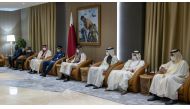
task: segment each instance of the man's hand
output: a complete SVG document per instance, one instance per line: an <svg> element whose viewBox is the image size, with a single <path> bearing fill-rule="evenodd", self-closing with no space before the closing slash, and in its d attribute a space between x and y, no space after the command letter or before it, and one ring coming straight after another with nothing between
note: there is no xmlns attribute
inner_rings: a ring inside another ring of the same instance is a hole
<svg viewBox="0 0 190 109"><path fill-rule="evenodd" d="M26 56L22 55L17 58L19 59L25 59L25 57Z"/></svg>
<svg viewBox="0 0 190 109"><path fill-rule="evenodd" d="M161 67L159 71L159 73L163 74L167 72L167 71L168 70L163 67Z"/></svg>
<svg viewBox="0 0 190 109"><path fill-rule="evenodd" d="M68 60L70 59L66 59L66 62L70 61Z"/></svg>
<svg viewBox="0 0 190 109"><path fill-rule="evenodd" d="M106 75L106 71L105 73L104 71L102 75Z"/></svg>
<svg viewBox="0 0 190 109"><path fill-rule="evenodd" d="M132 69L129 71L134 72L134 70Z"/></svg>

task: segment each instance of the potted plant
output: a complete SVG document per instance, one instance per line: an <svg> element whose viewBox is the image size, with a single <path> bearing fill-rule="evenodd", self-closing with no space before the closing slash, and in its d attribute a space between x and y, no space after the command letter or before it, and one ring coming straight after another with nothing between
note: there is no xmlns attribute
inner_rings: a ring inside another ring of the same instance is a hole
<svg viewBox="0 0 190 109"><path fill-rule="evenodd" d="M25 48L26 46L26 42L23 38L19 37L16 42L16 46L17 44L19 48Z"/></svg>

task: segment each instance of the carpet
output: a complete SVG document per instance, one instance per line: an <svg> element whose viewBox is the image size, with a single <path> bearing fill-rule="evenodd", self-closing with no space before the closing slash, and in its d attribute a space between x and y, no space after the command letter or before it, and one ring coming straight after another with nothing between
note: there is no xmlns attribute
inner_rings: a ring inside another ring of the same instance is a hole
<svg viewBox="0 0 190 109"><path fill-rule="evenodd" d="M13 70L6 67L0 67L0 83L1 85L5 85L17 87L28 88L39 90L42 90L56 92L62 92L67 89L90 95L109 100L115 102L127 105L162 105L165 103L162 101L152 101L150 102L146 100L151 96L146 96L142 94L138 93L128 93L124 95L121 95L119 92L115 91L105 91L105 88L96 89L92 89L92 87L85 87L86 83L80 81L76 81L72 80L68 82L64 82L61 80L56 80L56 78L57 77L48 75L47 77L42 77L36 74L32 74L26 73L29 71L25 71ZM1 74L6 74L15 75L19 77L18 79L1 79ZM179 102L178 105L184 104L186 103Z"/></svg>

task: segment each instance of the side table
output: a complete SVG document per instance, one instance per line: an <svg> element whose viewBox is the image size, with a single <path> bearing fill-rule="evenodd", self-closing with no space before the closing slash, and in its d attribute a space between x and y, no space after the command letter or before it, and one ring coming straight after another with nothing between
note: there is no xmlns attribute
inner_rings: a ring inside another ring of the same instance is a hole
<svg viewBox="0 0 190 109"><path fill-rule="evenodd" d="M82 67L81 69L80 67L81 76L81 80L82 82L86 82L87 80L88 75L89 67Z"/></svg>
<svg viewBox="0 0 190 109"><path fill-rule="evenodd" d="M151 85L152 80L154 76L154 74L142 74L144 75L140 75L140 79L141 93L143 94L147 94L148 95L149 94L149 90Z"/></svg>
<svg viewBox="0 0 190 109"><path fill-rule="evenodd" d="M62 73L60 72L61 64L56 64L57 75L60 79L62 75Z"/></svg>

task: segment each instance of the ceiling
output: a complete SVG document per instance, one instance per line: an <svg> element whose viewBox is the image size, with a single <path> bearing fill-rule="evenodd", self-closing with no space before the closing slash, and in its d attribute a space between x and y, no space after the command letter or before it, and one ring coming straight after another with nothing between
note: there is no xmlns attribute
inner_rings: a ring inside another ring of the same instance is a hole
<svg viewBox="0 0 190 109"><path fill-rule="evenodd" d="M13 11L25 8L37 5L45 3L46 2L0 2L0 11Z"/></svg>

